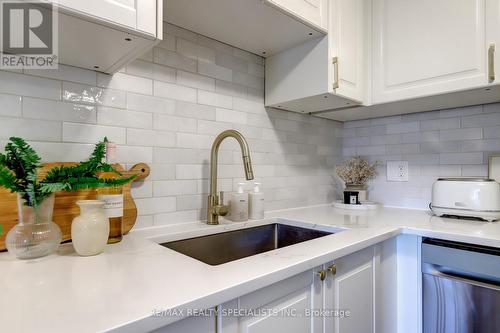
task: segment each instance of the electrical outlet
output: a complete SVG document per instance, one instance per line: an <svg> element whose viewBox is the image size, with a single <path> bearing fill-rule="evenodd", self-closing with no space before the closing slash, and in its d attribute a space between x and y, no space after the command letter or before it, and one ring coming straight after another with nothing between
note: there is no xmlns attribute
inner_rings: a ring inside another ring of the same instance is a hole
<svg viewBox="0 0 500 333"><path fill-rule="evenodd" d="M404 182L408 182L409 178L408 171L408 161L387 161L387 180L389 181Z"/></svg>

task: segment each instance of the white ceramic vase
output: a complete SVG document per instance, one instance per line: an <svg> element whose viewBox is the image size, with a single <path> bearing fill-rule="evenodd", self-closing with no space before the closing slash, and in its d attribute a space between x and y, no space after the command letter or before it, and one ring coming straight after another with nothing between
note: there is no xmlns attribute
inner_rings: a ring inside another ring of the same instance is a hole
<svg viewBox="0 0 500 333"><path fill-rule="evenodd" d="M89 256L96 255L104 251L106 245L108 240L110 228L109 224L109 220L104 213L104 208L105 202L98 200L81 200L77 202L80 208L80 215L74 218L71 227L71 235L74 248L77 253L82 256Z"/></svg>

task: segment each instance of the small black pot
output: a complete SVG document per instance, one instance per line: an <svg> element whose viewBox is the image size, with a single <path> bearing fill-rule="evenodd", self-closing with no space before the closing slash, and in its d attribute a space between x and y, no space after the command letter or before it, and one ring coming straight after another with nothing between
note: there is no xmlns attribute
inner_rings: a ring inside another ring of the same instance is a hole
<svg viewBox="0 0 500 333"><path fill-rule="evenodd" d="M355 205L360 204L359 199L359 192L357 191L344 191L344 204L350 204Z"/></svg>

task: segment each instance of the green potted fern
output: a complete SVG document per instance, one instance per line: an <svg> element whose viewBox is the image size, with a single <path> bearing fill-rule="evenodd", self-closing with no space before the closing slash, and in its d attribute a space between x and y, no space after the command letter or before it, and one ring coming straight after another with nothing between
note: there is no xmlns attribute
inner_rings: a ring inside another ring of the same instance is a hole
<svg viewBox="0 0 500 333"><path fill-rule="evenodd" d="M54 193L61 191L74 191L104 187L124 185L134 178L99 178L99 172L113 172L120 176L122 175L110 165L104 162L106 151L106 138L96 145L90 157L85 161L72 166L60 166L52 168L43 179L39 179L38 171L41 166L41 159L34 149L21 138L11 137L5 148L5 153L0 153L0 186L4 187L12 192L17 193L18 201L19 223L8 232L6 239L6 248L19 259L27 259L45 256L55 252L61 241L61 230L52 220L54 204Z"/></svg>

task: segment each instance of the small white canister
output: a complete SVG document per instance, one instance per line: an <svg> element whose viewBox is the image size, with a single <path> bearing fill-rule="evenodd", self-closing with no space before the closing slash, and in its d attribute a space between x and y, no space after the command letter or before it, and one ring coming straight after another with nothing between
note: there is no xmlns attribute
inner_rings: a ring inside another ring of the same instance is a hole
<svg viewBox="0 0 500 333"><path fill-rule="evenodd" d="M103 252L107 243L110 231L109 220L104 213L104 208L105 202L100 200L81 200L76 202L80 208L80 215L74 218L71 227L71 235L74 248L77 253L82 256L89 256L96 255Z"/></svg>

